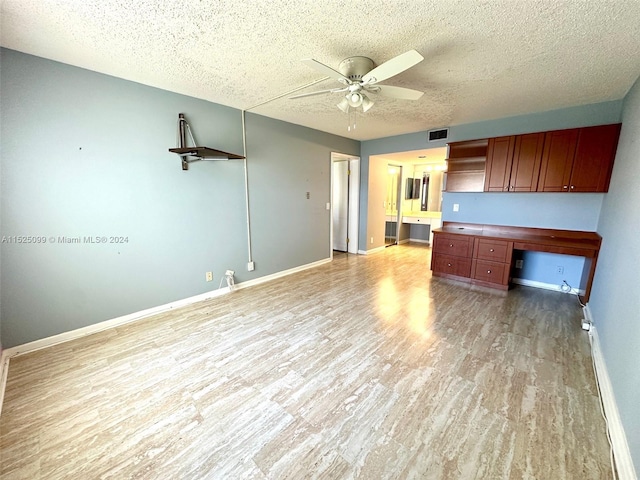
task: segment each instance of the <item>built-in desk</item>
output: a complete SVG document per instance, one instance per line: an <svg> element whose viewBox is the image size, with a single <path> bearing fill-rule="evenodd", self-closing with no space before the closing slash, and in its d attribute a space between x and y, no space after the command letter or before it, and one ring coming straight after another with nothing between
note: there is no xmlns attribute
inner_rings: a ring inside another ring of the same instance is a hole
<svg viewBox="0 0 640 480"><path fill-rule="evenodd" d="M583 303L588 302L602 239L596 232L475 224L444 222L443 227L434 230L434 236L431 267L433 275L450 278L504 290L508 289L513 259L513 250L535 251L580 256L586 258L579 288L585 292L580 298Z"/></svg>

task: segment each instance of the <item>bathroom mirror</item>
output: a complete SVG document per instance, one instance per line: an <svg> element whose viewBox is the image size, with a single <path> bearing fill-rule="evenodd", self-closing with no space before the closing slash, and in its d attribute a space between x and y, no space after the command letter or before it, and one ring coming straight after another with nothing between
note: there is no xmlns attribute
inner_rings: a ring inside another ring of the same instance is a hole
<svg viewBox="0 0 640 480"><path fill-rule="evenodd" d="M443 178L446 165L443 161L439 163L421 164L414 165L412 176L411 175L413 185L412 190L412 195L409 208L413 212L423 212L428 211L437 212L441 212Z"/></svg>

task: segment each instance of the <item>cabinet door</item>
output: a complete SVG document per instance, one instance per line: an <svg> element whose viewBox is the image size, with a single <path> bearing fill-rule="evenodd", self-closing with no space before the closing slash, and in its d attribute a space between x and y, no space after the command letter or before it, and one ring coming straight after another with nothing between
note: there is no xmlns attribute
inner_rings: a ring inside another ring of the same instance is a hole
<svg viewBox="0 0 640 480"><path fill-rule="evenodd" d="M535 134L517 135L515 146L509 184L509 191L522 192L535 192L537 188L543 151L545 133L533 133Z"/></svg>
<svg viewBox="0 0 640 480"><path fill-rule="evenodd" d="M489 240L480 238L476 238L474 244L474 250L473 257L474 259L487 260L493 262L510 263L512 254L512 242L493 240Z"/></svg>
<svg viewBox="0 0 640 480"><path fill-rule="evenodd" d="M450 235L438 233L437 235L434 235L434 241L433 252L438 253L471 258L473 250L473 243L474 237L466 235Z"/></svg>
<svg viewBox="0 0 640 480"><path fill-rule="evenodd" d="M432 262L432 270L434 273L438 273L457 276L460 277L471 277L471 258L467 258L438 254L434 254Z"/></svg>
<svg viewBox="0 0 640 480"><path fill-rule="evenodd" d="M545 133L545 140L539 181L537 191L552 192L556 192L569 191L569 183L571 175L571 170L576 148L579 129L568 129L570 130L551 131Z"/></svg>
<svg viewBox="0 0 640 480"><path fill-rule="evenodd" d="M616 151L620 130L620 124L580 128L576 151L571 174L570 191L579 192L607 192Z"/></svg>
<svg viewBox="0 0 640 480"><path fill-rule="evenodd" d="M472 278L481 281L498 285L507 285L509 278L509 271L510 265L506 263L501 263L481 260L477 260L473 262L471 274Z"/></svg>
<svg viewBox="0 0 640 480"><path fill-rule="evenodd" d="M515 136L508 136L489 139L487 151L486 172L484 187L484 191L489 192L495 192L508 191L509 183L509 177L511 170L515 140Z"/></svg>

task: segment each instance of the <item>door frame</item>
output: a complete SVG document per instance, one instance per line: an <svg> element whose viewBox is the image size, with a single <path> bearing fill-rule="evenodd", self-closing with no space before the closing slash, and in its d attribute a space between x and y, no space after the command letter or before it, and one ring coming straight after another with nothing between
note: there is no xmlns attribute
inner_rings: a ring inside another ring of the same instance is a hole
<svg viewBox="0 0 640 480"><path fill-rule="evenodd" d="M334 183L333 162L349 161L348 201L347 232L348 238L347 249L348 253L358 254L359 217L360 185L360 157L336 152L331 152L330 170L331 174L330 189L330 206L329 222L330 226L329 249L329 257L333 260L333 238L334 234L333 227L333 193Z"/></svg>
<svg viewBox="0 0 640 480"><path fill-rule="evenodd" d="M385 214L385 241L384 246L388 247L399 244L399 235L401 224L403 199L402 194L404 188L403 184L404 166L399 163L395 163L387 162L387 176L389 175L388 171L390 167L398 168L399 172L396 183L396 201L397 209L396 220L395 241L392 243L386 243L386 211ZM385 211L387 206L385 201Z"/></svg>

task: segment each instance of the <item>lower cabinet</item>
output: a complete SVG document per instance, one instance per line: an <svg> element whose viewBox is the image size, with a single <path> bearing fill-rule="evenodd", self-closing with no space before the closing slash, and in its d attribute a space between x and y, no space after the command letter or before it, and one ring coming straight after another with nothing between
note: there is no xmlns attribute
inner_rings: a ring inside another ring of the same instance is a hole
<svg viewBox="0 0 640 480"><path fill-rule="evenodd" d="M506 290L509 285L513 247L513 242L483 238L479 236L464 234L445 234L437 232L434 236L434 242L431 267L433 275L453 278L485 286Z"/></svg>
<svg viewBox="0 0 640 480"><path fill-rule="evenodd" d="M466 277L470 277L472 259L470 258L459 257L439 254L435 254L432 260L432 270L442 273L454 276Z"/></svg>
<svg viewBox="0 0 640 480"><path fill-rule="evenodd" d="M473 267L472 278L480 283L481 282L491 284L497 288L508 288L510 267L510 264L500 263L473 259Z"/></svg>
<svg viewBox="0 0 640 480"><path fill-rule="evenodd" d="M470 278L474 237L470 235L461 235L437 233L434 232L431 269L436 274L455 277Z"/></svg>

